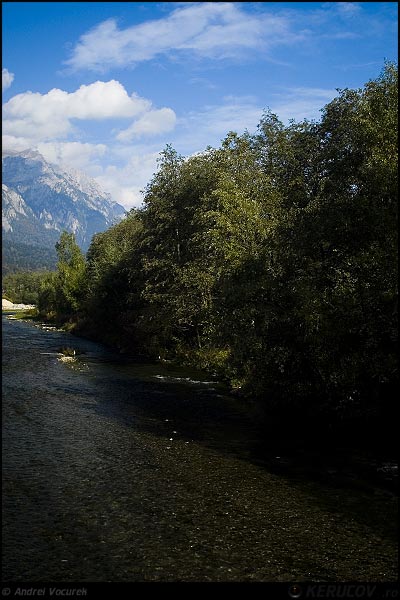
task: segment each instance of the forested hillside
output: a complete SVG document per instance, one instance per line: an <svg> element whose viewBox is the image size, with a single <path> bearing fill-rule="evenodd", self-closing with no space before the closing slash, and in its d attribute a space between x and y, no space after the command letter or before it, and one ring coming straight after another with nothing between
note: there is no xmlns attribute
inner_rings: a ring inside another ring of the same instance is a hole
<svg viewBox="0 0 400 600"><path fill-rule="evenodd" d="M160 157L159 168L145 190L144 208L130 212L128 218L93 238L85 261L72 237L64 233L58 246L59 268L42 292L39 304L42 313L77 322L77 330L129 351L178 360L205 368L251 395L264 398L270 406L305 414L369 420L393 414L397 370L397 65L386 64L381 76L357 90L345 89L323 109L320 121L284 124L266 110L255 133L229 134L219 148L207 148L203 153L185 159L168 146Z"/></svg>
<svg viewBox="0 0 400 600"><path fill-rule="evenodd" d="M7 239L3 235L2 246L2 270L3 276L10 273L33 271L44 269L55 270L57 262L57 256L54 248L50 248L43 246L11 241Z"/></svg>

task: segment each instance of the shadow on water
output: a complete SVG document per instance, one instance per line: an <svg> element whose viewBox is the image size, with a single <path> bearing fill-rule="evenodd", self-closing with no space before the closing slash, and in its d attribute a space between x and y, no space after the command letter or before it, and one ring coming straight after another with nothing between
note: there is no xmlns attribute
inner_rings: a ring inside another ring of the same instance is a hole
<svg viewBox="0 0 400 600"><path fill-rule="evenodd" d="M226 387L216 381L212 381L202 372L159 364L134 363L114 357L102 357L103 376L96 383L101 390L96 404L88 404L87 408L100 416L114 419L126 426L166 440L180 440L194 442L224 455L247 461L285 479L306 493L317 505L333 513L341 513L389 539L396 540L397 505L394 492L396 487L395 478L387 479L380 477L372 458L359 453L357 449L336 444L322 431L309 430L304 436L295 433L295 428L268 421L261 407L255 403L232 396Z"/></svg>

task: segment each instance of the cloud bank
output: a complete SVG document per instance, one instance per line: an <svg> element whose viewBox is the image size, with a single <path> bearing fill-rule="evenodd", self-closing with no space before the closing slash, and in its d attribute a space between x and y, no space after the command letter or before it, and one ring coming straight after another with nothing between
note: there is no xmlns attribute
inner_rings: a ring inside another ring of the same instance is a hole
<svg viewBox="0 0 400 600"><path fill-rule="evenodd" d="M140 135L156 135L160 132L173 128L175 123L175 113L171 108L154 109L150 100L141 97L134 93L130 97L124 87L118 81L113 80L106 82L98 81L89 85L83 85L77 90L71 93L55 88L44 94L29 92L19 94L10 99L3 107L3 131L9 140L13 138L24 138L29 140L33 143L65 138L74 131L73 120L82 120L135 119L128 129L120 134L122 141Z"/></svg>

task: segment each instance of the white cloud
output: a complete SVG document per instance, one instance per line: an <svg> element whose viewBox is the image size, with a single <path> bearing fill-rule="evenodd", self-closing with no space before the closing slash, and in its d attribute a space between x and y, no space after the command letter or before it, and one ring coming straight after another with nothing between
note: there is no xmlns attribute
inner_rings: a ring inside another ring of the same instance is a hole
<svg viewBox="0 0 400 600"><path fill-rule="evenodd" d="M11 152L10 153L23 151L32 148L31 140L22 136L20 137L4 134L2 136L2 152L5 153Z"/></svg>
<svg viewBox="0 0 400 600"><path fill-rule="evenodd" d="M145 135L146 129L141 123L147 124L146 115L149 114L148 123L148 130L152 135L157 133L157 118L151 119L154 112L156 116L158 111L152 108L152 102L133 93L130 97L122 85L118 81L112 80L107 82L98 81L89 85L82 85L77 91L70 93L56 88L43 95L39 93L27 92L14 96L3 107L3 130L6 135L16 137L23 137L31 140L31 145L36 142L52 141L56 139L62 139L75 131L71 119L84 120L102 120L114 118L138 118L138 132ZM171 127L173 114L172 109L163 108L164 114L168 116L168 121ZM164 131L162 121L158 126ZM149 127L152 122L154 127Z"/></svg>
<svg viewBox="0 0 400 600"><path fill-rule="evenodd" d="M2 68L2 90L4 91L10 87L14 79L14 74L10 72L9 72L7 68Z"/></svg>
<svg viewBox="0 0 400 600"><path fill-rule="evenodd" d="M176 116L173 110L168 108L164 108L157 110L151 110L145 113L127 129L122 131L117 136L118 141L128 141L135 137L150 136L168 132L174 129L176 121Z"/></svg>
<svg viewBox="0 0 400 600"><path fill-rule="evenodd" d="M142 192L157 169L157 160L159 156L159 151L149 152L146 153L145 148L131 147L124 147L122 151L123 156L130 156L122 166L113 165L109 165L100 172L96 174L95 179L103 189L111 194L114 200L118 202L128 209L134 207L139 207L143 201L143 196ZM114 152L114 159L118 159L117 158Z"/></svg>
<svg viewBox="0 0 400 600"><path fill-rule="evenodd" d="M88 172L90 171L95 175L97 160L105 155L107 150L107 146L103 144L95 144L76 142L43 142L37 144L37 149L43 156L47 160L60 166L71 167Z"/></svg>
<svg viewBox="0 0 400 600"><path fill-rule="evenodd" d="M101 23L83 35L73 50L71 58L65 63L73 70L86 69L103 72L113 67L124 67L152 59L158 56L176 54L182 51L191 52L198 56L216 59L237 57L249 50L265 51L278 44L289 44L304 38L304 33L296 34L291 31L287 16L271 15L259 12L255 15L241 9L240 3L222 2L194 2L177 8L165 18L149 21L123 29L119 27L116 20L111 18Z"/></svg>

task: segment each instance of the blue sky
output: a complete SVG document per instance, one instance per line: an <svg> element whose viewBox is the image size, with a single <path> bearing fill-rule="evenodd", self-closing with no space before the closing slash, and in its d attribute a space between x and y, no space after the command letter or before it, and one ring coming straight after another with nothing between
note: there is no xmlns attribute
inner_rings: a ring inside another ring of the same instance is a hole
<svg viewBox="0 0 400 600"><path fill-rule="evenodd" d="M254 132L265 108L270 109L283 121L320 118L320 109L337 95L337 88L358 88L379 75L386 60L397 61L397 2L75 2L2 2L3 64L3 152L36 148L50 161L80 169L96 179L115 199L127 208L141 205L141 192L155 171L158 154L170 143L184 157L203 150L209 145L216 147L230 130Z"/></svg>

